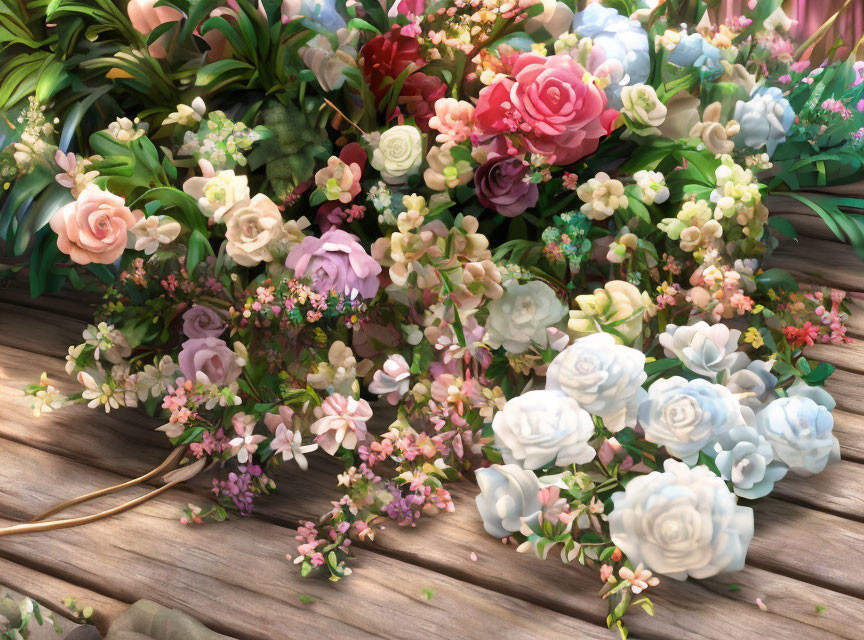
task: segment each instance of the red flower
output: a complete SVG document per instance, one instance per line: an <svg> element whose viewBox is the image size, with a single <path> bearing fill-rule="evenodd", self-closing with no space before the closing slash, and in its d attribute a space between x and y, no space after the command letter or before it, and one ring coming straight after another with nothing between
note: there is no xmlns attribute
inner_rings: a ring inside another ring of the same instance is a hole
<svg viewBox="0 0 864 640"><path fill-rule="evenodd" d="M557 165L568 165L595 151L601 137L610 133L619 112L607 108L606 95L591 80L586 81L586 70L568 55L555 55L548 58L534 54L522 53L513 64L512 75L497 82L481 91L475 113L476 132L482 136L496 136L507 133L518 135L532 152L542 154Z"/></svg>
<svg viewBox="0 0 864 640"><path fill-rule="evenodd" d="M792 347L797 347L810 346L814 344L815 340L818 336L819 328L808 321L800 328L791 325L783 326L782 332Z"/></svg>
<svg viewBox="0 0 864 640"><path fill-rule="evenodd" d="M406 110L408 114L413 116L418 127L425 132L430 131L429 120L435 115L434 106L437 100L444 97L447 88L439 77L417 72L408 77L403 86L397 103Z"/></svg>
<svg viewBox="0 0 864 640"><path fill-rule="evenodd" d="M376 102L380 102L391 84L409 64L413 63L420 67L425 63L420 51L420 45L416 38L405 36L401 34L399 25L393 25L389 32L376 36L361 48L359 65L364 78L369 85L376 98Z"/></svg>

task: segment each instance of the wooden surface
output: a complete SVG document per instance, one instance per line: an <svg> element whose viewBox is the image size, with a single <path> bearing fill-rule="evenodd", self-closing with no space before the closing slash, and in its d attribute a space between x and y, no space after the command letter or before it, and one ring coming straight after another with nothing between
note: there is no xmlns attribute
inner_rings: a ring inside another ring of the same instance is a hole
<svg viewBox="0 0 864 640"><path fill-rule="evenodd" d="M324 579L304 579L284 554L295 552L295 528L300 521L319 517L337 497L334 460L317 455L309 472L282 472L277 495L259 500L253 517L195 527L180 526L179 518L186 503L204 504L209 500L206 478L170 491L134 511L76 529L0 539L0 583L59 611L64 596L94 607L102 629L131 603L143 597L188 612L215 630L243 640L298 638L616 638L604 625L604 604L595 596L601 584L593 571L517 553L484 533L473 503L476 488L466 482L452 486L457 512L424 519L409 531L391 524L371 543L358 548L353 575L335 585ZM707 580L680 583L666 579L653 592L657 616L634 612L629 621L634 637L643 639L862 638L864 632L864 342L843 346L814 346L809 355L838 366L827 386L838 401L835 426L844 460L817 477L783 479L771 497L756 503L756 531L744 571ZM78 342L89 311L74 294L30 300L22 290L0 291L0 524L24 521L58 501L141 474L158 464L170 449L166 438L152 429L160 423L130 409L106 414L79 406L33 418L21 390L44 371L61 390L74 388L63 369L67 346ZM849 248L833 241L801 213L790 213L814 237L784 242L771 263L791 270L801 281L823 281L864 292L864 269ZM77 514L119 503L115 495L69 513ZM851 324L851 334L864 338L864 307ZM145 488L124 492L122 500L144 493ZM302 603L301 593L316 600Z"/></svg>

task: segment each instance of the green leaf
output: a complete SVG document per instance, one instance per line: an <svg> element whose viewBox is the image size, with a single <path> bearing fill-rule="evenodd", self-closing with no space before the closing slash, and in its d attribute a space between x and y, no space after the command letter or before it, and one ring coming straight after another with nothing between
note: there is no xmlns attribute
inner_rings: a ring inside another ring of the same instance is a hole
<svg viewBox="0 0 864 640"><path fill-rule="evenodd" d="M190 275L194 275L199 264L208 256L213 256L214 252L207 238L198 229L194 229L191 234L189 244L187 251L187 260L186 265Z"/></svg>
<svg viewBox="0 0 864 640"><path fill-rule="evenodd" d="M787 219L779 217L770 217L766 223L766 225L788 237L794 239L798 237L797 231L792 223Z"/></svg>
<svg viewBox="0 0 864 640"><path fill-rule="evenodd" d="M764 271L758 274L755 279L758 287L762 290L766 290L771 289L789 291L798 291L799 287L797 282L789 272L785 270L777 268L773 268Z"/></svg>
<svg viewBox="0 0 864 640"><path fill-rule="evenodd" d="M379 29L365 20L358 18L353 18L348 22L347 27L349 29L355 29L373 31L376 35L381 33Z"/></svg>

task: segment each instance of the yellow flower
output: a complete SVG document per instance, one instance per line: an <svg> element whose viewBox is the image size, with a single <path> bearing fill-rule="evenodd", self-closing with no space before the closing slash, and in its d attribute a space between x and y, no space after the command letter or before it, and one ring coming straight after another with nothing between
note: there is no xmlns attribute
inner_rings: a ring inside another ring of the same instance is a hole
<svg viewBox="0 0 864 640"><path fill-rule="evenodd" d="M765 344L764 340L759 330L755 327L749 327L744 336L744 341L752 346L757 349L761 347Z"/></svg>

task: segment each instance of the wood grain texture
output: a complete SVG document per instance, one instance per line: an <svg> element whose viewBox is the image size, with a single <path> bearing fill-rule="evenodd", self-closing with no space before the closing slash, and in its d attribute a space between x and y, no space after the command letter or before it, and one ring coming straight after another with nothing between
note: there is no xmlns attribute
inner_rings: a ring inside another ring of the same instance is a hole
<svg viewBox="0 0 864 640"><path fill-rule="evenodd" d="M66 598L73 598L80 609L90 605L95 611L91 621L103 634L107 631L108 623L120 615L128 608L128 604L83 587L34 570L28 567L0 558L0 583L9 588L25 596L33 598L41 605L65 617L71 615L62 602Z"/></svg>
<svg viewBox="0 0 864 640"><path fill-rule="evenodd" d="M218 526L183 527L177 519L189 497L187 493L170 491L138 508L104 521L74 529L0 538L0 556L62 579L68 579L124 602L146 598L190 613L215 630L248 640L305 636L332 638L401 638L436 637L441 628L458 629L461 637L485 638L492 634L505 638L531 638L541 620L544 637L607 639L609 632L590 623L390 558L359 549L355 575L337 584L321 579L303 579L284 556L292 549L294 530L252 518L235 518ZM121 481L121 477L7 440L0 447L0 514L7 522L27 519L57 500ZM117 501L115 495L69 510L73 516ZM317 599L312 605L300 602L301 593ZM435 593L428 601L422 593L429 588ZM144 491L136 488L126 494L134 497ZM12 479L31 478L26 484Z"/></svg>

